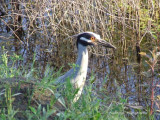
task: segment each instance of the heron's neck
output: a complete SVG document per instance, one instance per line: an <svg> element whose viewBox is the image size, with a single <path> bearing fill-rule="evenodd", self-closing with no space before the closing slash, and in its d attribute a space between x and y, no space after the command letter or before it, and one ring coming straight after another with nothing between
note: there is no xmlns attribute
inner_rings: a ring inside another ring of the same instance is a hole
<svg viewBox="0 0 160 120"><path fill-rule="evenodd" d="M71 80L71 83L76 84L78 85L76 85L78 88L81 81L83 84L86 79L88 64L88 52L87 47L80 44L78 44L78 57L76 62L76 66L75 66L67 72L62 76L61 75L58 79L57 77L57 83L60 83L65 81L67 77L68 79L68 76Z"/></svg>
<svg viewBox="0 0 160 120"><path fill-rule="evenodd" d="M78 44L78 57L76 62L77 66L78 64L81 69L87 69L88 67L88 51L87 46L84 46L80 44ZM86 71L87 71L88 70L86 70Z"/></svg>
<svg viewBox="0 0 160 120"><path fill-rule="evenodd" d="M87 46L84 46L80 44L78 44L78 57L76 63L76 67L71 69L74 69L74 78L70 81L75 84L78 88L84 85L86 79L88 66L88 53Z"/></svg>

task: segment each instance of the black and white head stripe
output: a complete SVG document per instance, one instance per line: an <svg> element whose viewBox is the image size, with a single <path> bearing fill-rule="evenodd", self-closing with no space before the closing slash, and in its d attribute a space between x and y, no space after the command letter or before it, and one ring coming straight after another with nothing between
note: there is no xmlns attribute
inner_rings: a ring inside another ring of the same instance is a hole
<svg viewBox="0 0 160 120"><path fill-rule="evenodd" d="M97 45L98 44L109 48L113 48L116 49L116 47L115 47L109 43L104 40L103 40L99 37L101 36L97 34L92 32L85 32L81 33L74 36L77 36L77 48L79 43L80 44L84 46L93 45Z"/></svg>
<svg viewBox="0 0 160 120"><path fill-rule="evenodd" d="M79 36L85 34L85 36L88 40L90 36L94 36L96 39L100 40L100 38L101 40L100 35L97 34L92 32L84 32L77 35Z"/></svg>
<svg viewBox="0 0 160 120"><path fill-rule="evenodd" d="M80 37L80 40L90 43L93 42L91 40L84 37Z"/></svg>
<svg viewBox="0 0 160 120"><path fill-rule="evenodd" d="M100 39L100 35L96 34L92 32L83 32L85 33L80 33L77 38L77 46L78 44L79 43L85 46L90 45L94 45L95 40L94 42L95 39Z"/></svg>
<svg viewBox="0 0 160 120"><path fill-rule="evenodd" d="M97 34L92 32L85 32L91 34L97 39L100 40L101 38L99 37L101 36Z"/></svg>

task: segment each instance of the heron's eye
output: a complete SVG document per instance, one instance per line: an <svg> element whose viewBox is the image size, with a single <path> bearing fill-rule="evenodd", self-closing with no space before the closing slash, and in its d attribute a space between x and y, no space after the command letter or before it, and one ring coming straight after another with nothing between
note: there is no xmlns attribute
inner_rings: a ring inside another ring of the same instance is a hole
<svg viewBox="0 0 160 120"><path fill-rule="evenodd" d="M91 37L90 39L91 41L95 41L95 37Z"/></svg>

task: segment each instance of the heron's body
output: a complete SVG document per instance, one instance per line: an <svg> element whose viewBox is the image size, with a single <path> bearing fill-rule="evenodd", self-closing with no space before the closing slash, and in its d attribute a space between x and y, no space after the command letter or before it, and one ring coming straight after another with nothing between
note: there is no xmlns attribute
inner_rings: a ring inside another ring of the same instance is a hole
<svg viewBox="0 0 160 120"><path fill-rule="evenodd" d="M101 40L99 35L91 32L84 32L86 33L82 33L77 36L77 44L78 52L78 56L75 67L74 67L67 72L62 76L61 76L57 79L58 83L61 83L66 81L66 79L70 79L71 83L74 87L78 89L78 92L75 97L73 101L74 102L76 102L79 98L81 94L86 80L88 65L88 51L87 46L90 45L97 44L99 42L102 44L106 45L106 46L111 48L115 48L115 47L108 43L102 40ZM97 38L100 41L96 41Z"/></svg>

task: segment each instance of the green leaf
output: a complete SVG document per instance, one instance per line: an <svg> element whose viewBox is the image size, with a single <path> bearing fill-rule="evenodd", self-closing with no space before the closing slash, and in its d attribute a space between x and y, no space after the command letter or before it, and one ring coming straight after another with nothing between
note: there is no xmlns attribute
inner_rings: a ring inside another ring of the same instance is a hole
<svg viewBox="0 0 160 120"><path fill-rule="evenodd" d="M30 110L35 114L36 114L36 109L33 107L29 106Z"/></svg>

